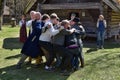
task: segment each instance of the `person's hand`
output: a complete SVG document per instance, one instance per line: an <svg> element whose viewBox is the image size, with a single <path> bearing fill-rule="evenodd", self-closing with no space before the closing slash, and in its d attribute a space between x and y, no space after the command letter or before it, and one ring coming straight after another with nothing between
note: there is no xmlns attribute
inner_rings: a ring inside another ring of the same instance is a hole
<svg viewBox="0 0 120 80"><path fill-rule="evenodd" d="M48 24L47 27L50 28L51 28L51 24Z"/></svg>
<svg viewBox="0 0 120 80"><path fill-rule="evenodd" d="M72 30L74 33L76 29L74 28L72 28Z"/></svg>
<svg viewBox="0 0 120 80"><path fill-rule="evenodd" d="M74 28L73 28L69 31L72 33L74 33L76 29Z"/></svg>
<svg viewBox="0 0 120 80"><path fill-rule="evenodd" d="M61 26L59 27L59 31L63 30L64 28L65 27Z"/></svg>

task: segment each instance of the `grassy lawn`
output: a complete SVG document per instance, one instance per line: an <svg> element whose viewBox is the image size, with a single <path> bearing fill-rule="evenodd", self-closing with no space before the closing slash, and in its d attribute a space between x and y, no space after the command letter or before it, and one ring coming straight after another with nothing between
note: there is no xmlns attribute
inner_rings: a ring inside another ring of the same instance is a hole
<svg viewBox="0 0 120 80"><path fill-rule="evenodd" d="M96 47L94 42L87 44L86 42L84 46L85 60L85 68L79 70L75 72L69 76L61 76L59 72L47 72L42 68L44 67L42 64L40 68L34 68L33 65L23 65L23 68L18 70L15 67L15 66L18 61L20 57L20 51L23 44L21 43L19 43L19 29L18 27L12 28L9 26L4 26L2 31L0 31L0 80L120 80L120 43L112 43L108 41L106 41L105 48L104 50L96 50L95 47Z"/></svg>

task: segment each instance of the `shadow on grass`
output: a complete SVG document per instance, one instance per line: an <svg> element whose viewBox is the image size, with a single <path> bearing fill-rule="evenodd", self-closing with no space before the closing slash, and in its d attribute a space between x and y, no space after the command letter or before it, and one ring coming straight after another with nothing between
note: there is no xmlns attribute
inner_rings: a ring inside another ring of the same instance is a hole
<svg viewBox="0 0 120 80"><path fill-rule="evenodd" d="M113 54L113 53L110 52L106 54L100 56L90 60L91 60L87 61L87 64L85 64L90 66L97 66L97 65L100 65L99 68L100 66L104 66L104 67L101 68L104 68L105 66L104 65L106 65L107 67L110 67L117 64L116 62L113 61L118 60L120 59L120 54L116 54L116 53ZM101 65L100 64L101 64Z"/></svg>
<svg viewBox="0 0 120 80"><path fill-rule="evenodd" d="M107 52L109 53L105 53L99 54L98 52L98 56L95 56L90 59L87 60L85 66L85 68L80 71L78 71L68 78L68 80L120 80L119 76L118 78L120 69L119 66L120 68L120 59L119 61L120 57L120 54L118 53L113 53ZM101 76L102 78L102 79L100 78ZM112 79L111 77L112 75Z"/></svg>
<svg viewBox="0 0 120 80"><path fill-rule="evenodd" d="M98 48L90 48L90 49L86 51L86 53L90 53L98 50L96 49Z"/></svg>
<svg viewBox="0 0 120 80"><path fill-rule="evenodd" d="M6 59L11 59L20 57L21 54L17 54L19 55L15 55L4 58Z"/></svg>
<svg viewBox="0 0 120 80"><path fill-rule="evenodd" d="M85 52L88 53L89 53L97 51L97 46L95 42L89 43L90 42L85 42L84 44L84 48L90 48ZM120 48L120 44L116 43L114 43L107 41L109 42L106 41L105 45L104 43L104 49L109 49Z"/></svg>
<svg viewBox="0 0 120 80"><path fill-rule="evenodd" d="M120 44L119 44L116 42L117 43L113 42L106 41L104 45L104 48L107 49L120 48ZM95 42L90 42L92 43L88 42L84 42L84 47L87 48L97 48L97 46Z"/></svg>
<svg viewBox="0 0 120 80"><path fill-rule="evenodd" d="M20 49L22 47L22 43L19 42L19 38L17 37L15 38L5 38L3 41L3 46L1 46L5 49L10 49L11 50L16 49Z"/></svg>
<svg viewBox="0 0 120 80"><path fill-rule="evenodd" d="M30 66L26 65L24 65L23 64L22 69L16 69L15 65L10 66L0 69L0 80L65 80L69 77L68 76L64 76L60 75L59 71L51 72L45 71L44 68L44 64L40 64L42 65L38 68L33 67L33 65L28 65Z"/></svg>

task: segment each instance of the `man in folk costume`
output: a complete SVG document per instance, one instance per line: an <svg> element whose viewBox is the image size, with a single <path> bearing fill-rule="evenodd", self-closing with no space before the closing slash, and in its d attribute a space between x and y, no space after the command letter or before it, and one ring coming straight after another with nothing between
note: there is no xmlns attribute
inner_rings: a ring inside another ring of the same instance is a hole
<svg viewBox="0 0 120 80"><path fill-rule="evenodd" d="M27 32L26 25L26 21L25 17L27 16L23 15L20 17L22 18L20 22L19 21L20 31L20 39L19 37L20 42L24 43L26 41L27 37Z"/></svg>
<svg viewBox="0 0 120 80"><path fill-rule="evenodd" d="M22 55L21 58L17 64L16 68L18 69L22 67L21 66L29 55L30 57L34 58L38 58L41 52L40 50L39 43L39 37L41 33L41 23L40 18L41 20L41 14L38 12L36 12L35 17L36 18L33 22L32 20L32 27L33 31L32 32L24 44L23 47L21 51Z"/></svg>
<svg viewBox="0 0 120 80"><path fill-rule="evenodd" d="M74 42L78 45L77 46L73 44L67 46L70 46L68 48L72 49L77 49L75 51L73 50L73 52L77 52L76 55L75 57L74 55L72 62L73 60L73 64L72 64L75 70L78 69L79 65L79 60L80 58L81 68L85 67L84 66L84 60L83 47L82 37L85 35L85 30L81 23L80 24L80 19L77 17L76 17L72 20L71 20L70 24L71 22L71 28L74 28L75 30L74 34L76 34L74 36L76 37L76 41Z"/></svg>
<svg viewBox="0 0 120 80"><path fill-rule="evenodd" d="M69 35L73 33L75 29L68 30L68 29L70 25L69 21L67 20L63 20L61 23L61 27L59 28L60 32L56 35L54 37L52 41L54 53L60 56L61 57L62 57L61 63L60 67L61 65L61 72L65 73L66 74L68 68L71 68L71 64L72 54L67 48L65 48L64 44L65 40L65 36L68 35Z"/></svg>
<svg viewBox="0 0 120 80"><path fill-rule="evenodd" d="M61 25L60 26L60 21L58 20L60 20L57 14L56 13L52 13L51 16L56 16L58 18L54 19L53 24L53 26L55 30L59 30L59 29ZM56 56L56 61L55 64L56 62L55 67L59 67L61 63L61 58L59 54L56 54L55 58ZM53 43L54 36L52 36L51 40L52 38L51 43Z"/></svg>

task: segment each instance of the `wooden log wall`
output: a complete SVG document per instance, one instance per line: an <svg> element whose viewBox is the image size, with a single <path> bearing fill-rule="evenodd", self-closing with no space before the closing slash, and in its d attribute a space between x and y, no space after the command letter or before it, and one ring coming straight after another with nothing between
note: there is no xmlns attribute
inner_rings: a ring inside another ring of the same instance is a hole
<svg viewBox="0 0 120 80"><path fill-rule="evenodd" d="M94 21L92 17L89 13L88 10L74 9L69 9L65 10L59 9L61 10L44 10L44 13L51 14L51 13L55 13L62 19L70 19L70 13L78 13L78 15L81 19L82 22L87 21ZM85 16L82 16L82 12L84 11L85 12Z"/></svg>
<svg viewBox="0 0 120 80"><path fill-rule="evenodd" d="M115 36L119 34L120 26L119 28L120 18L120 13L118 12L113 11L112 9L108 9L108 13L106 14L107 18L106 18L108 26L107 33L109 38L110 37Z"/></svg>
<svg viewBox="0 0 120 80"><path fill-rule="evenodd" d="M68 9L66 10L58 9L60 10L55 9L57 10L44 10L43 13L52 14L50 13L55 13L59 16L61 20L64 19L69 19L70 17L70 13L73 12L78 13L80 17L81 10L76 9L72 10Z"/></svg>
<svg viewBox="0 0 120 80"><path fill-rule="evenodd" d="M110 22L111 28L113 26L114 28L115 25L119 25L120 21L120 12L116 12L112 11L111 14L111 24Z"/></svg>
<svg viewBox="0 0 120 80"><path fill-rule="evenodd" d="M46 4L50 4L63 3L74 3L87 2L100 2L102 0L46 0L45 4L46 2Z"/></svg>

